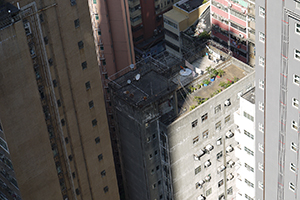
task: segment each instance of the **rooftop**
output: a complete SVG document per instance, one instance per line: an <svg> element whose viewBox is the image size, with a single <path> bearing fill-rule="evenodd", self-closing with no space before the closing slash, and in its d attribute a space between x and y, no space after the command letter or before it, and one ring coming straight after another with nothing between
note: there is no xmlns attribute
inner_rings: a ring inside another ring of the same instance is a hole
<svg viewBox="0 0 300 200"><path fill-rule="evenodd" d="M255 104L255 87L254 87L242 95L242 99L243 98L252 103L253 104Z"/></svg>
<svg viewBox="0 0 300 200"><path fill-rule="evenodd" d="M129 67L122 72L119 73L114 80L109 76L110 83L109 84L113 90L115 95L132 105L141 108L177 91L179 114L191 110L236 82L246 76L254 70L245 64L233 58L229 57L225 59L218 59L214 58L218 51L213 46L209 46L202 49L196 54L192 56L184 62L175 57L165 52L155 58L149 57ZM221 77L210 83L205 88L203 85L203 80L209 80L209 74L205 71L207 67L218 70L221 69L225 72ZM183 71L182 66L186 66Z"/></svg>
<svg viewBox="0 0 300 200"><path fill-rule="evenodd" d="M189 12L197 8L202 5L203 1L204 0L182 0L176 3L176 5L180 8L187 12Z"/></svg>

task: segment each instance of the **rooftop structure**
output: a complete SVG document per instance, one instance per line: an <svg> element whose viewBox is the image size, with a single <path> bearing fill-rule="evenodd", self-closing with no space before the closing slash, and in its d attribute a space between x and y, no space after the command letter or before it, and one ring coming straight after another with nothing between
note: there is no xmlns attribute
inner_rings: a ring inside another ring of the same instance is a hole
<svg viewBox="0 0 300 200"><path fill-rule="evenodd" d="M203 3L203 0L182 0L177 3L173 5L173 9L167 12L163 15L164 17L165 38L166 44L166 50L177 56L181 58L182 56L182 51L181 32L187 30L191 26L199 21L200 16L206 13L210 6L210 2ZM208 17L207 21L210 21Z"/></svg>
<svg viewBox="0 0 300 200"><path fill-rule="evenodd" d="M167 52L155 58L147 58L119 73L119 77L109 83L111 91L111 97L114 108L114 117L117 123L116 127L120 144L120 153L122 162L125 188L128 199L167 199L184 200L202 198L209 196L214 199L221 199L236 193L234 164L237 160L232 152L237 145L234 139L233 112L238 109L238 92L245 92L248 88L253 86L254 74L253 69L245 64L233 58L224 56L224 61L218 59L218 63L208 58L219 51L214 47L210 45L199 48L198 54L191 56L187 61L180 61ZM204 72L208 66L226 71L223 76L205 86L200 84L208 78L209 74ZM225 82L229 85L223 87L219 86L219 82ZM204 96L199 101L199 94Z"/></svg>
<svg viewBox="0 0 300 200"><path fill-rule="evenodd" d="M204 0L182 0L178 2L174 5L182 9L187 12L190 12L202 5L203 1Z"/></svg>

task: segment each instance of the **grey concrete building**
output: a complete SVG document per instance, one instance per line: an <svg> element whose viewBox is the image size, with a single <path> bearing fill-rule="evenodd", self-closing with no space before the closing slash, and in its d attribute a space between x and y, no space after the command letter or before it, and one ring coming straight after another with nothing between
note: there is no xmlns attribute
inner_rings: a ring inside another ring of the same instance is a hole
<svg viewBox="0 0 300 200"><path fill-rule="evenodd" d="M206 66L213 65L217 69L223 69L226 73L205 88L201 83L208 78L208 74L200 75L186 69L179 71L182 64L176 57L168 56L161 56L156 59L150 57L131 66L126 71L122 71L119 78L109 83L114 111L122 161L124 184L127 198L132 200L141 199L174 199L178 200L203 199L230 199L235 197L235 163L237 159L233 151L236 147L233 133L236 126L233 123L233 114L239 107L239 96L254 85L254 70L247 65L233 58L228 58L223 62L216 64L206 62L203 56L207 51L203 50L196 56L191 56L189 61L192 65L200 62ZM223 90L219 85L224 81L230 85L233 79L238 82ZM216 51L212 46L211 51Z"/></svg>
<svg viewBox="0 0 300 200"><path fill-rule="evenodd" d="M256 149L261 148L263 153L257 151L256 158L256 164L263 163L263 169L256 171L256 199L264 200L275 199L299 199L299 170L299 91L300 71L299 67L300 63L300 1L296 0L291 1L257 0L256 3L256 69L256 85L259 85L256 90Z"/></svg>

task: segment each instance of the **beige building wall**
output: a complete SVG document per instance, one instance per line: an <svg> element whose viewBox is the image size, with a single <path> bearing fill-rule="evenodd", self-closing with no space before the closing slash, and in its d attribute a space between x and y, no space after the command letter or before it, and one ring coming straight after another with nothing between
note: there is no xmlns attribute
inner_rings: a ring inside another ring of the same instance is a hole
<svg viewBox="0 0 300 200"><path fill-rule="evenodd" d="M113 158L111 142L106 114L101 74L98 63L88 1L71 1L46 0L33 2L28 0L20 0L19 4L23 19L15 24L0 31L1 42L0 47L0 62L5 64L0 67L1 78L0 83L0 117L5 131L22 197L24 199L109 199L114 200L119 198L119 194ZM120 62L130 61L131 57L127 51L129 47L124 48L118 55L122 54ZM26 35L22 22L30 24L31 34ZM16 6L15 0L10 2ZM109 47L103 49L113 51ZM39 78L35 76L38 72Z"/></svg>

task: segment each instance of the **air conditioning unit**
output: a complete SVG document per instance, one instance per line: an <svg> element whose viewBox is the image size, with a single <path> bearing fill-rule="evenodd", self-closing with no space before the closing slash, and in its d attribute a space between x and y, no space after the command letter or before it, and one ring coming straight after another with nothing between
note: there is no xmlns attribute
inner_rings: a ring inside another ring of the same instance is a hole
<svg viewBox="0 0 300 200"><path fill-rule="evenodd" d="M231 7L233 5L229 2L228 1L228 6Z"/></svg>
<svg viewBox="0 0 300 200"><path fill-rule="evenodd" d="M245 8L242 8L242 11L245 15L247 11Z"/></svg>
<svg viewBox="0 0 300 200"><path fill-rule="evenodd" d="M216 7L221 8L221 5L219 4L216 5L218 6Z"/></svg>

